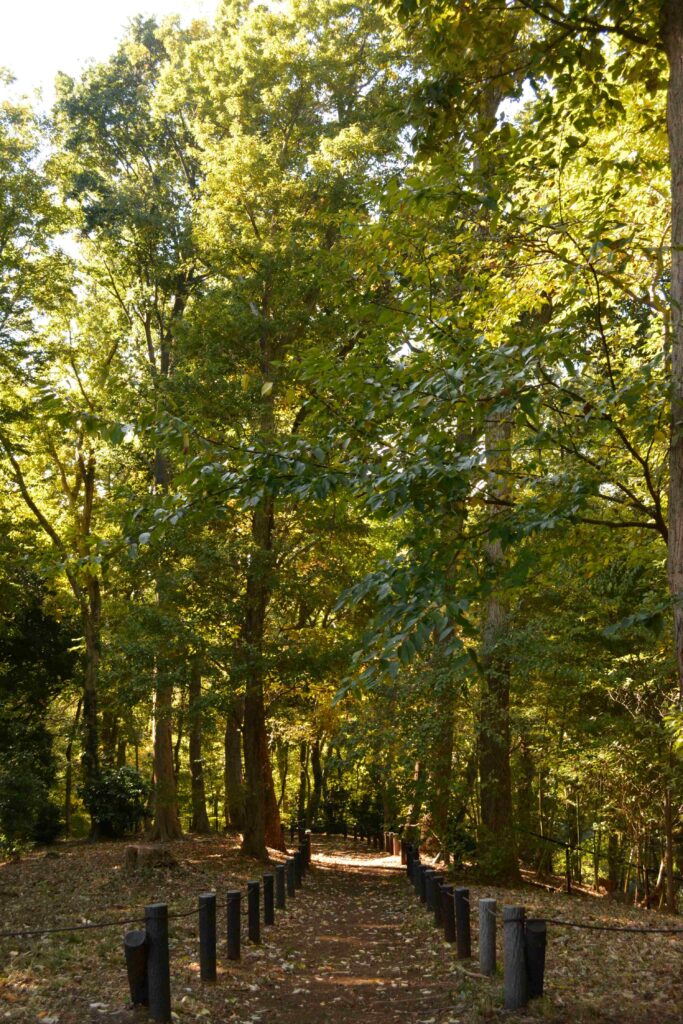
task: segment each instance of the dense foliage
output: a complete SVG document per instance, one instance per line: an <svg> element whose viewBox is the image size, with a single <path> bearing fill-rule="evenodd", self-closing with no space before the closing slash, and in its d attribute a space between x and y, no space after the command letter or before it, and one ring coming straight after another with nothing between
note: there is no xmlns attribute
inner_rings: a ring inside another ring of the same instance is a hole
<svg viewBox="0 0 683 1024"><path fill-rule="evenodd" d="M59 801L67 831L78 831L88 811L93 831L119 836L149 816L156 839L226 827L242 831L244 851L260 857L280 842L280 821L299 818L321 828L401 826L490 877L516 878L520 863L541 873L564 867L564 844L579 874L675 907L683 795L681 687L682 672L683 472L676 402L683 399L676 232L683 231L683 188L675 174L676 49L683 41L670 6L613 4L429 0L366 5L337 0L269 5L222 0L214 24L136 21L109 61L59 81L56 107L45 123L15 97L8 76L0 116L0 448L2 541L0 568L0 833L11 848L59 828L49 801Z"/></svg>

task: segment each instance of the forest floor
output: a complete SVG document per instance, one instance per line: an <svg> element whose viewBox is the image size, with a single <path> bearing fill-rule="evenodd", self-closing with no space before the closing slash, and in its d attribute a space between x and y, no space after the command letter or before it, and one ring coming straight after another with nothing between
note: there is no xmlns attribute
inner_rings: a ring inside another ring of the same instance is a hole
<svg viewBox="0 0 683 1024"><path fill-rule="evenodd" d="M171 972L174 1019L183 1024L194 1021L224 1024L470 1024L492 1020L654 1024L680 1022L683 1011L683 935L640 935L584 930L549 925L545 996L517 1015L502 1010L502 977L480 977L477 958L477 914L472 915L473 960L457 962L453 947L445 943L407 881L397 858L367 850L360 842L314 837L314 868L284 912L276 912L276 926L262 929L262 946L244 944L240 963L228 963L223 954L224 911L219 916L219 971L216 985L200 984L194 915L171 921ZM140 916L146 902L168 902L170 913L192 909L200 892L215 890L220 895L260 876L263 866L241 856L231 837L191 838L171 845L178 866L129 873L124 867L124 843L60 843L53 854L38 851L17 862L0 863L0 931ZM124 927L21 938L0 938L0 1019L23 1024L146 1024L147 1012L130 1010L121 939ZM528 907L529 914L597 924L675 927L678 921L653 913L626 907L607 898L564 895L526 886L520 889L485 888L469 883L472 904L483 895Z"/></svg>

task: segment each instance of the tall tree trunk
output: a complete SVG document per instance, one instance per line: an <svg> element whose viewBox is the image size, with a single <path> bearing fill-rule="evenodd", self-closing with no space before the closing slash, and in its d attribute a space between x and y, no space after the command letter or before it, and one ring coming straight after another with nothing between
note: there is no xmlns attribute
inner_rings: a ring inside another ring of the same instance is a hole
<svg viewBox="0 0 683 1024"><path fill-rule="evenodd" d="M425 774L423 765L421 761L417 760L414 765L413 778L413 795L406 822L405 829L407 838L414 843L419 842L419 823L423 804L424 796Z"/></svg>
<svg viewBox="0 0 683 1024"><path fill-rule="evenodd" d="M267 846L283 849L279 812L274 787L268 744L264 697L263 646L266 611L270 594L272 567L272 538L274 518L273 500L268 498L254 511L252 519L252 548L246 586L246 603L243 636L245 659L244 729L245 805L242 851L246 854L265 860L267 856Z"/></svg>
<svg viewBox="0 0 683 1024"><path fill-rule="evenodd" d="M206 834L211 831L206 806L206 801L202 744L202 719L201 696L202 664L201 655L197 654L192 658L188 697L188 711L190 728L189 743L189 751L191 778L191 791L192 813L191 827L194 832Z"/></svg>
<svg viewBox="0 0 683 1024"><path fill-rule="evenodd" d="M156 677L155 724L154 743L154 772L155 786L154 809L154 823L151 833L151 839L164 842L179 838L182 834L178 811L176 780L174 770L174 755L172 739L172 716L173 686L170 680L170 672L161 670L157 666Z"/></svg>
<svg viewBox="0 0 683 1024"><path fill-rule="evenodd" d="M225 762L224 767L225 797L225 812L226 826L230 829L241 832L244 826L244 797L242 763L242 752L241 727L242 718L239 699L234 697L227 711L224 741Z"/></svg>
<svg viewBox="0 0 683 1024"><path fill-rule="evenodd" d="M308 743L301 740L299 750L299 761L300 765L299 782L297 805L297 818L300 825L306 820L306 804L309 785L308 774Z"/></svg>
<svg viewBox="0 0 683 1024"><path fill-rule="evenodd" d="M666 906L669 913L676 913L676 891L674 873L674 833L672 799L671 789L668 785L665 790L664 813L665 837L665 857L666 895Z"/></svg>
<svg viewBox="0 0 683 1024"><path fill-rule="evenodd" d="M662 8L663 41L670 68L667 101L667 116L671 178L671 416L668 555L668 574L670 591L673 602L674 637L679 687L679 702L683 704L683 5L680 0L664 0Z"/></svg>
<svg viewBox="0 0 683 1024"><path fill-rule="evenodd" d="M289 763L289 744L281 739L276 747L277 755L277 761L279 773L280 787L280 795L278 799L278 806L282 814L285 800Z"/></svg>
<svg viewBox="0 0 683 1024"><path fill-rule="evenodd" d="M83 745L82 762L84 783L94 781L99 774L98 723L97 706L97 682L100 657L100 634L101 600L99 581L91 577L81 603L81 611L84 630L85 652L85 663L83 697Z"/></svg>
<svg viewBox="0 0 683 1024"><path fill-rule="evenodd" d="M478 736L481 818L478 841L479 865L483 875L493 880L517 881L520 877L514 832L510 758L510 669L509 656L505 648L508 632L508 607L496 582L504 566L505 557L500 540L494 539L487 545L486 556L493 589L487 604L483 629L482 657L483 675L480 690ZM509 421L496 415L489 418L486 431L487 466L489 477L489 497L493 502L491 516L497 515L495 501L506 497L509 490L509 476L511 469L511 426Z"/></svg>
<svg viewBox="0 0 683 1024"><path fill-rule="evenodd" d="M82 696L78 701L77 707L67 744L65 756L66 761L65 782L64 814L65 824L65 834L68 838L71 834L72 824L72 799L73 777L73 744L77 733L83 702Z"/></svg>

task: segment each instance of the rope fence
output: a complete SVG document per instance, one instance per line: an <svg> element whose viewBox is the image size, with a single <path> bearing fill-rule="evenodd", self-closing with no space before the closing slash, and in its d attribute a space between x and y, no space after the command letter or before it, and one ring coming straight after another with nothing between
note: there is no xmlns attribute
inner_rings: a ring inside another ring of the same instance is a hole
<svg viewBox="0 0 683 1024"><path fill-rule="evenodd" d="M563 919L528 917L524 906L503 906L501 913L494 898L483 898L478 901L479 925L479 958L481 975L490 976L496 973L498 920L502 920L503 934L503 996L505 1009L514 1010L525 1007L530 1000L543 995L548 925L598 931L645 935L683 935L683 927L646 927L576 922ZM445 942L456 944L456 956L460 961L472 957L470 924L471 904L469 889L448 884L443 874L420 861L420 847L401 841L402 862L406 864L407 876L427 911L432 914L435 927L442 929Z"/></svg>
<svg viewBox="0 0 683 1024"><path fill-rule="evenodd" d="M172 1018L169 937L169 921L198 916L200 981L214 983L217 979L217 909L226 910L225 936L228 960L241 959L242 924L245 917L248 942L259 945L261 941L261 917L265 926L275 925L275 910L286 910L287 898L294 898L312 863L312 841L310 831L304 831L299 848L281 864L276 865L273 872L264 874L261 881L256 880L247 882L246 909L242 907L242 890L229 890L224 901L218 901L216 893L203 893L198 896L198 905L190 909L170 912L167 903L156 903L145 906L144 916L32 929L0 930L0 938L32 938L51 934L136 925L143 925L123 935L123 948L132 1005L148 1007L149 1017L158 1024L170 1024ZM263 912L261 916L261 894L263 897Z"/></svg>

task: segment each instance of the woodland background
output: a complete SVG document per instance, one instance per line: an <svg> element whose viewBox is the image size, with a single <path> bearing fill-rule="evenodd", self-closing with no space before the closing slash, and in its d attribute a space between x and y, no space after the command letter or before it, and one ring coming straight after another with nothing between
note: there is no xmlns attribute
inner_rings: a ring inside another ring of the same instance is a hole
<svg viewBox="0 0 683 1024"><path fill-rule="evenodd" d="M681 864L683 775L680 757L683 557L683 339L678 312L683 294L683 14L674 3L411 0L385 4L298 0L281 6L223 0L214 23L136 20L109 60L58 84L55 110L42 116L2 78L0 151L0 838L9 853L65 835L117 835L147 825L158 840L227 827L243 834L243 851L264 858L292 817L317 828L411 829L447 859L475 863L483 878L516 880L520 861L543 875L564 869L564 842L579 878L674 910Z"/></svg>

